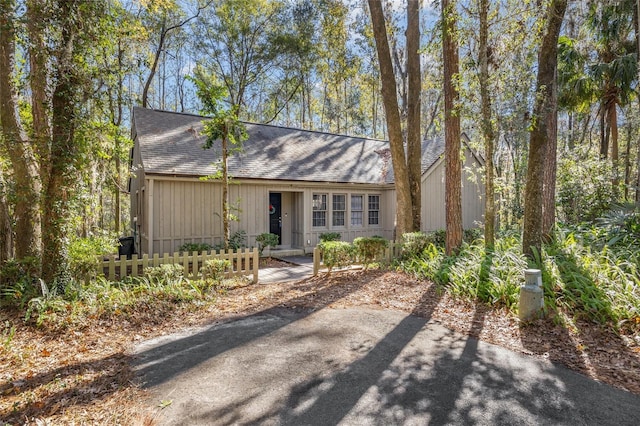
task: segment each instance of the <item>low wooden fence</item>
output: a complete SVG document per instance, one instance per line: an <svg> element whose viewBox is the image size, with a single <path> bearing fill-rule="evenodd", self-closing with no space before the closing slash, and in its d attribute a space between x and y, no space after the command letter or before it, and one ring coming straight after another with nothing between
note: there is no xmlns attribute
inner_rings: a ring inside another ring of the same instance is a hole
<svg viewBox="0 0 640 426"><path fill-rule="evenodd" d="M389 246L385 250L384 254L377 261L385 261L389 263L394 259L401 255L402 247L402 243L394 241L389 241ZM324 266L322 262L322 252L319 247L315 246L313 253L313 276L316 276ZM358 263L354 263L354 265L358 265Z"/></svg>
<svg viewBox="0 0 640 426"><path fill-rule="evenodd" d="M145 253L142 257L134 254L129 260L126 256L115 256L103 259L101 264L104 275L110 280L117 280L129 276L142 276L145 268L159 266L163 264L178 264L183 266L185 278L196 279L200 277L200 269L206 260L215 259L229 260L231 266L225 277L252 275L254 284L258 282L259 259L259 251L255 248L236 251L206 252L199 253L195 252L189 254L173 253L173 256L166 253L162 256L155 254L151 257Z"/></svg>

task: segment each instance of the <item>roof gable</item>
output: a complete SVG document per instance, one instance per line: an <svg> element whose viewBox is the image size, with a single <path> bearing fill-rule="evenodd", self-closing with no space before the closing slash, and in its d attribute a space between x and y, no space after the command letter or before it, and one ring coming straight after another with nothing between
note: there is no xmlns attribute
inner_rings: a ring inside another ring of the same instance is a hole
<svg viewBox="0 0 640 426"><path fill-rule="evenodd" d="M229 173L236 178L245 178L353 183L393 183L393 177L388 142L253 123L245 123L249 137L243 146L243 152L229 157ZM220 159L220 148L202 149L206 138L202 133L202 121L207 118L196 115L147 109L135 107L134 112L135 134L146 173L155 174L194 176L204 176L216 173L215 163Z"/></svg>

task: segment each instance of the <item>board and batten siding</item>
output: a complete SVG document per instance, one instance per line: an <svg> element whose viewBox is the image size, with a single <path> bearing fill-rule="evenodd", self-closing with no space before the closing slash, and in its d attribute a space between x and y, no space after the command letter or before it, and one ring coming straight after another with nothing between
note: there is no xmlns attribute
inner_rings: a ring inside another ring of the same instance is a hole
<svg viewBox="0 0 640 426"><path fill-rule="evenodd" d="M319 240L320 234L327 232L340 232L344 241L352 241L355 237L379 235L389 239L393 238L395 223L395 197L391 186L299 182L237 180L229 186L229 203L240 208L232 212L240 219L229 223L231 233L241 230L246 231L248 247L256 247L256 236L269 231L269 192L282 192L282 212L283 222L281 247L286 248L292 247L311 252ZM146 177L145 203L153 208L147 210L143 223L152 223L151 233L143 232L141 245L143 253L172 253L185 243L205 243L213 245L222 243L222 187L219 182L177 177L158 176ZM345 194L348 201L351 194L358 194L367 195L380 195L380 225L373 227L368 226L352 227L348 221L348 213L345 226L333 227L330 220L332 194ZM312 201L314 192L327 194L328 208L327 227L312 227ZM150 246L149 237L153 242Z"/></svg>
<svg viewBox="0 0 640 426"><path fill-rule="evenodd" d="M422 208L422 231L432 231L445 229L446 224L445 213L445 163L442 157L428 170L424 174L422 178L422 192L421 196ZM484 220L484 184L480 181L481 166L469 150L465 150L465 160L463 164L462 202L463 229L479 228Z"/></svg>

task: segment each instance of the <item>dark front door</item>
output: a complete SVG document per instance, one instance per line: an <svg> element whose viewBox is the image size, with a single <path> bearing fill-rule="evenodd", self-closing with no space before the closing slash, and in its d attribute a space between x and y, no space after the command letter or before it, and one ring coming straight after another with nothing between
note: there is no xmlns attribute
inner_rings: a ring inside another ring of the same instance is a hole
<svg viewBox="0 0 640 426"><path fill-rule="evenodd" d="M282 212L281 214L282 194L280 193L269 193L269 206L270 228L270 233L278 235L279 239L279 243L282 244L282 231L281 233L282 225Z"/></svg>

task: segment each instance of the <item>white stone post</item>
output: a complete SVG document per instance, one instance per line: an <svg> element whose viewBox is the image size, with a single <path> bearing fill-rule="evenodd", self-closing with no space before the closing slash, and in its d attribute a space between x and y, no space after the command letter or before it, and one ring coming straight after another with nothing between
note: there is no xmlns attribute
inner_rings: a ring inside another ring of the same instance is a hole
<svg viewBox="0 0 640 426"><path fill-rule="evenodd" d="M537 269L527 269L525 272L525 284L521 286L520 290L519 313L519 317L521 321L529 321L542 315L544 306L544 302L541 271Z"/></svg>

